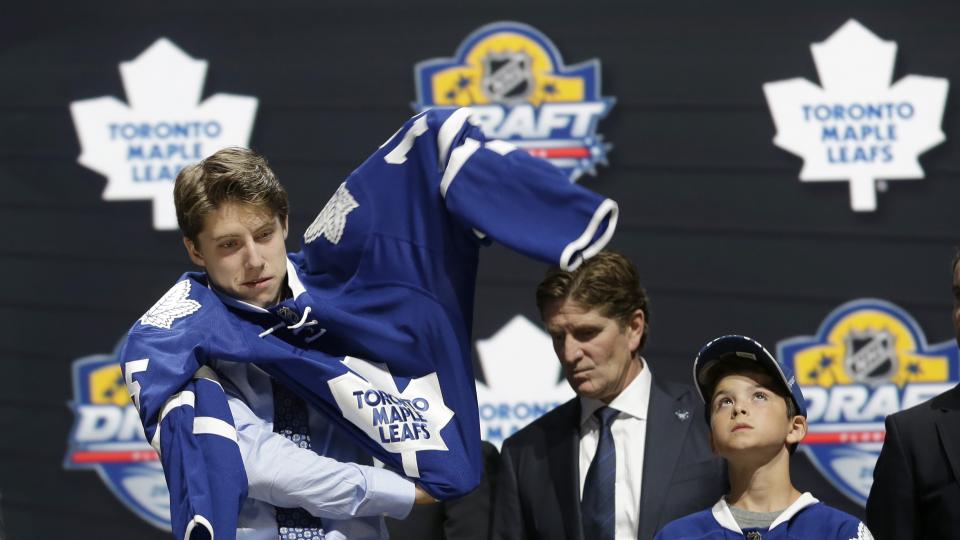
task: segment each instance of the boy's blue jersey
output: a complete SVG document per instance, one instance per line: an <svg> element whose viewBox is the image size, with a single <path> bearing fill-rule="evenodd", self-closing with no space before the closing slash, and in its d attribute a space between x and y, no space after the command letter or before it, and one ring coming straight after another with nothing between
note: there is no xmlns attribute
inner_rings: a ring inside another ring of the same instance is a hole
<svg viewBox="0 0 960 540"><path fill-rule="evenodd" d="M723 498L712 508L683 517L668 524L655 536L654 540L803 540L811 539L824 540L873 540L872 535L862 521L846 513L821 503L809 493L805 493L776 518L768 529L740 529Z"/></svg>
<svg viewBox="0 0 960 540"><path fill-rule="evenodd" d="M230 415L216 381L206 364L209 359L256 363L347 429L379 460L412 478L441 500L469 492L478 483L482 467L470 334L479 246L490 239L531 257L570 269L600 250L614 232L618 210L616 204L568 181L563 172L502 141L488 141L469 119L469 110L434 110L415 116L347 178L306 231L301 250L288 258L288 284L293 296L268 310L249 305L214 292L204 274L188 273L132 327L122 354L124 375L148 437L161 454L170 490L174 530L179 534L201 525L230 538L246 482Z"/></svg>

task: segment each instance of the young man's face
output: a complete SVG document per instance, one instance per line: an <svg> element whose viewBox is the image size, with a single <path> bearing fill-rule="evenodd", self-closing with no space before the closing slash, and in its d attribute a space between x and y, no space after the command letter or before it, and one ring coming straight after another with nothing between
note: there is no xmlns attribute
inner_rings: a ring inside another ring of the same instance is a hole
<svg viewBox="0 0 960 540"><path fill-rule="evenodd" d="M641 370L641 363L633 353L638 349L644 329L644 313L638 309L627 325L622 325L616 320L603 315L595 309L586 309L575 301L567 299L554 301L546 305L542 315L548 332L552 338L554 348L568 382L578 395L595 398L608 403L620 393L635 377Z"/></svg>
<svg viewBox="0 0 960 540"><path fill-rule="evenodd" d="M287 233L287 225L265 208L234 202L224 202L213 212L205 217L202 231L198 235L197 244L186 238L184 242L191 260L205 269L213 285L223 292L235 298L260 307L268 307L276 303L286 283L286 258L285 241Z"/></svg>
<svg viewBox="0 0 960 540"><path fill-rule="evenodd" d="M711 404L711 443L716 453L729 460L745 452L766 451L775 453L800 440L806 432L806 420L801 416L788 417L786 400L772 391L773 381L768 375L756 373L729 374L716 383Z"/></svg>

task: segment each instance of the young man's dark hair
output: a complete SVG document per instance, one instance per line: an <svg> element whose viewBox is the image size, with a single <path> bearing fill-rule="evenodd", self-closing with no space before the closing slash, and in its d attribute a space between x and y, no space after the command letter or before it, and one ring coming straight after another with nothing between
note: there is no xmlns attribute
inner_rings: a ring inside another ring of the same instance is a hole
<svg viewBox="0 0 960 540"><path fill-rule="evenodd" d="M252 150L238 147L227 147L197 163L186 166L177 176L174 187L174 198L178 224L184 236L197 243L197 236L203 228L204 218L225 202L232 202L264 208L285 223L289 210L288 195L263 156Z"/></svg>

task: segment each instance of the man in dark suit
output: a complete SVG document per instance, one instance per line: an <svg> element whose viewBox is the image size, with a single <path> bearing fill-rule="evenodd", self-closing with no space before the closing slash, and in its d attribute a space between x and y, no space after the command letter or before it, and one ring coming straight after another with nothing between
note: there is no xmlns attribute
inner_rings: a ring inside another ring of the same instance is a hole
<svg viewBox="0 0 960 540"><path fill-rule="evenodd" d="M936 539L960 537L960 385L951 389L928 401L886 417L886 437L874 471L874 481L867 503L867 524L877 540L894 539ZM958 342L960 341L960 253L953 262L953 320Z"/></svg>
<svg viewBox="0 0 960 540"><path fill-rule="evenodd" d="M493 537L499 540L526 539L614 540L623 538L648 540L669 521L713 505L727 489L723 462L711 453L703 417L703 406L692 388L655 379L640 353L647 336L648 302L634 266L620 254L603 251L572 272L551 269L537 289L537 302L565 376L578 396L525 427L504 442L495 507Z"/></svg>

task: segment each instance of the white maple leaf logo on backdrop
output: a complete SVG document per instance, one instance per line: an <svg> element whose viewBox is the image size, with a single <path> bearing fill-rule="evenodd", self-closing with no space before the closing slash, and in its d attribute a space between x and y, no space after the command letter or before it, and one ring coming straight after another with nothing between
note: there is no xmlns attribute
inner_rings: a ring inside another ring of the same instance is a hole
<svg viewBox="0 0 960 540"><path fill-rule="evenodd" d="M851 207L858 212L876 210L876 180L921 179L924 175L917 156L946 139L940 127L948 88L947 79L913 75L908 75L891 86L897 47L895 42L883 41L852 18L825 41L811 46L822 88L807 80L798 78L764 84L764 90L777 130L774 144L804 158L800 181L827 181L850 180Z"/></svg>
<svg viewBox="0 0 960 540"><path fill-rule="evenodd" d="M499 447L505 438L545 413L573 397L574 393L565 380L560 380L561 368L553 348L551 338L539 327L521 315L516 315L494 335L484 340L477 340L476 344L486 383L476 381L480 416L481 437Z"/></svg>
<svg viewBox="0 0 960 540"><path fill-rule="evenodd" d="M166 38L160 38L134 60L120 63L120 71L129 106L111 95L73 102L70 107L82 150L77 162L105 176L108 180L103 195L104 200L153 199L153 227L160 230L171 230L177 227L172 195L173 181L182 167L202 159L226 146L247 146L257 106L257 98L219 93L199 104L208 62L193 59Z"/></svg>
<svg viewBox="0 0 960 540"><path fill-rule="evenodd" d="M419 467L417 461L417 452L424 450L449 450L440 433L455 413L446 406L436 373L431 373L421 377L412 379L401 393L387 365L347 356L341 362L351 371L328 381L328 385L344 417L363 431L387 451L400 454L404 473L410 477L419 478Z"/></svg>
<svg viewBox="0 0 960 540"><path fill-rule="evenodd" d="M173 323L176 319L188 316L201 308L201 304L189 298L191 284L189 280L184 280L177 283L160 298L140 319L141 324L154 326L166 329L171 329Z"/></svg>

